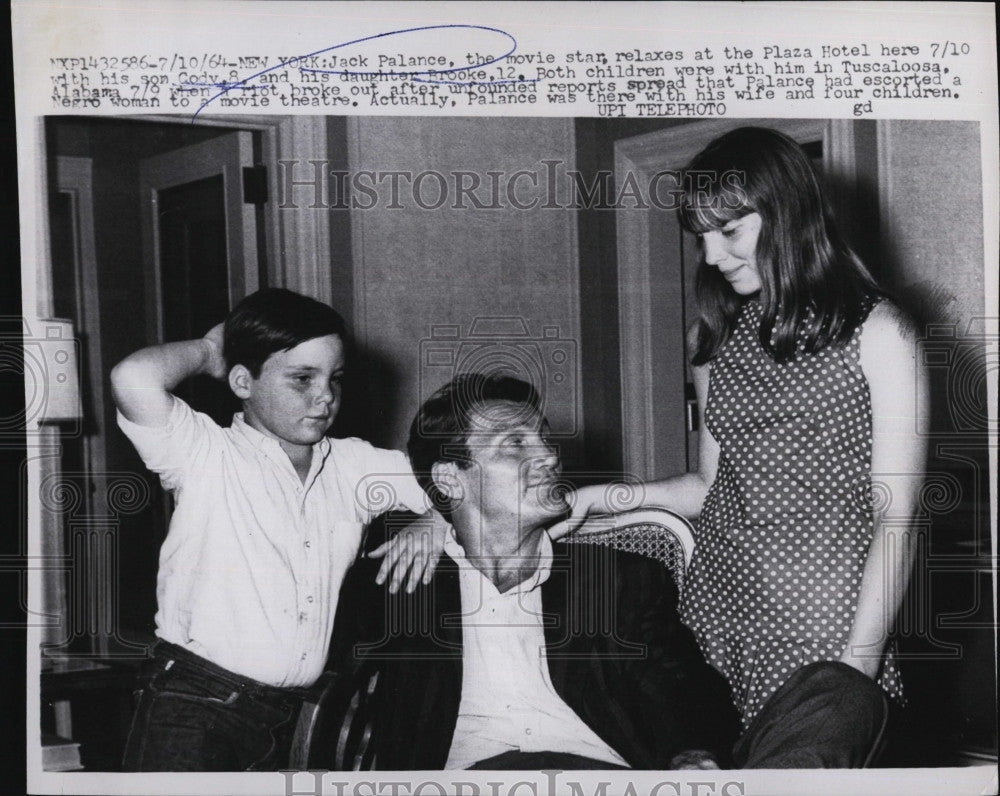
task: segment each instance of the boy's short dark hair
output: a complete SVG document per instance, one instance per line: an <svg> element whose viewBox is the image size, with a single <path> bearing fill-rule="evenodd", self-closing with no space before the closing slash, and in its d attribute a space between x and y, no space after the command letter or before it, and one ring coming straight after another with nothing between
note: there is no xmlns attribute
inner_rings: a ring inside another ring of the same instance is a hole
<svg viewBox="0 0 1000 796"><path fill-rule="evenodd" d="M346 343L346 326L343 319L334 309L319 301L283 288L265 288L245 297L232 311L225 322L223 354L229 369L238 364L245 366L254 378L259 377L263 364L273 353L290 349L308 340L329 335L336 335Z"/></svg>
<svg viewBox="0 0 1000 796"><path fill-rule="evenodd" d="M447 517L448 500L438 492L431 476L431 469L436 462L454 461L461 467L467 467L471 456L468 443L470 435L475 431L472 413L485 404L497 401L510 402L522 406L525 410L512 413L511 423L541 412L541 402L537 391L531 384L504 373L489 373L473 372L458 375L430 396L419 409L411 425L407 448L413 470L419 483L438 509Z"/></svg>

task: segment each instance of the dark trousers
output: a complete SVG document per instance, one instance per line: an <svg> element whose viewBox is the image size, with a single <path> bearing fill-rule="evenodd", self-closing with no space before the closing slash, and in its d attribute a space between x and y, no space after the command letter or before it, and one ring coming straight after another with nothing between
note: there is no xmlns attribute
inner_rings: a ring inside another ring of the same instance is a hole
<svg viewBox="0 0 1000 796"><path fill-rule="evenodd" d="M143 666L136 694L136 710L126 744L123 765L124 771L220 771L277 770L287 766L290 743L304 693L303 689L280 689L232 673L178 646L160 641L154 649L154 658Z"/></svg>
<svg viewBox="0 0 1000 796"><path fill-rule="evenodd" d="M625 769L614 764L570 753L556 752L530 752L510 751L479 761L467 768L471 770L512 770L535 771L559 769L564 770L602 770Z"/></svg>
<svg viewBox="0 0 1000 796"><path fill-rule="evenodd" d="M871 765L884 744L885 727L888 719L888 705L882 690L869 678L852 667L839 662L817 662L798 669L768 701L735 746L733 754L735 768L781 769L796 768L859 768Z"/></svg>
<svg viewBox="0 0 1000 796"><path fill-rule="evenodd" d="M861 768L871 765L883 746L889 707L881 689L859 671L841 662L816 662L798 669L769 700L734 747L732 761L733 767L740 769L764 769ZM469 768L536 770L544 768L558 768L566 770L606 769L618 768L611 764L562 753L531 753L509 752L477 763Z"/></svg>

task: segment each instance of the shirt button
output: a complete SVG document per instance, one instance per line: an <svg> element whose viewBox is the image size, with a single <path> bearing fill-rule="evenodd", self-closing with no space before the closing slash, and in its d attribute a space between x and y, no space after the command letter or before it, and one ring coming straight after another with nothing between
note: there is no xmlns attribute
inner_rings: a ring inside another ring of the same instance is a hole
<svg viewBox="0 0 1000 796"><path fill-rule="evenodd" d="M527 735L531 735L531 730L530 728L526 728L525 733Z"/></svg>
<svg viewBox="0 0 1000 796"><path fill-rule="evenodd" d="M303 653L300 659L304 661L307 657L307 653Z"/></svg>
<svg viewBox="0 0 1000 796"><path fill-rule="evenodd" d="M304 547L309 548L311 547L311 542L309 541L305 541L304 543Z"/></svg>
<svg viewBox="0 0 1000 796"><path fill-rule="evenodd" d="M307 600L308 603L312 603L314 600L313 596L307 596L306 600Z"/></svg>

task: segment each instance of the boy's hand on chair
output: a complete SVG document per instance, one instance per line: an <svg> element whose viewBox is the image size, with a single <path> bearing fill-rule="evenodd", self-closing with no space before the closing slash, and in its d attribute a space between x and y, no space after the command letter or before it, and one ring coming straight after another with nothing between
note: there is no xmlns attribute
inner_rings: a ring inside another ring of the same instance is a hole
<svg viewBox="0 0 1000 796"><path fill-rule="evenodd" d="M375 580L380 586L388 581L389 593L397 593L405 578L407 592L412 593L421 582L426 585L430 582L442 554L447 535L452 532L450 524L436 511L430 511L420 517L370 553L368 557L384 559Z"/></svg>
<svg viewBox="0 0 1000 796"><path fill-rule="evenodd" d="M204 368L205 373L217 379L225 379L228 374L228 369L223 354L223 343L224 321L213 327L203 338L206 350L206 360Z"/></svg>

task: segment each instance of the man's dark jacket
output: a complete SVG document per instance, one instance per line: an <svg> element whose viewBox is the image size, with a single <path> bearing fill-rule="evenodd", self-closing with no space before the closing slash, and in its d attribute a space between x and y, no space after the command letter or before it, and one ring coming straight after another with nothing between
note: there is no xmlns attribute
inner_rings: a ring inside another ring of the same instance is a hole
<svg viewBox="0 0 1000 796"><path fill-rule="evenodd" d="M685 749L706 749L724 758L735 737L737 721L724 679L704 661L693 637L677 616L677 589L667 569L650 558L611 550L602 544L555 544L551 575L541 587L547 659L552 685L563 700L634 769L665 769L674 755ZM444 555L431 583L412 594L391 595L373 582L378 562L363 561L353 568L342 591L334 650L335 659L379 668L373 742L379 770L442 770L447 760L458 716L462 687L462 635L459 575L455 561ZM351 635L368 643L351 644Z"/></svg>

